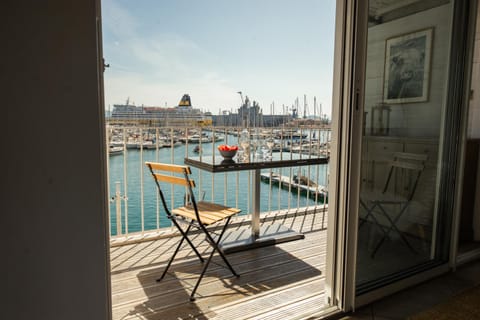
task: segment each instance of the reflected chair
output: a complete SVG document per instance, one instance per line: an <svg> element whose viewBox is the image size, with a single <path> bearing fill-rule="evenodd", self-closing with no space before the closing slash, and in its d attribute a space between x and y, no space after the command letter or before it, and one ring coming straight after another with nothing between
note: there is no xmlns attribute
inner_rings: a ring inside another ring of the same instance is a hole
<svg viewBox="0 0 480 320"><path fill-rule="evenodd" d="M420 154L397 152L393 155L385 184L382 192L362 192L360 196L360 206L364 208L367 214L361 220L360 227L367 221L371 221L382 231L383 236L377 244L371 255L372 259L387 238L393 230L396 232L411 251L416 252L403 233L398 227L398 223L411 204L421 175L425 167L425 163L428 157L426 154ZM401 179L400 183L396 180ZM383 225L380 220L384 221Z"/></svg>
<svg viewBox="0 0 480 320"><path fill-rule="evenodd" d="M146 165L149 169L156 184L161 201L168 217L176 227L182 236L173 254L169 260L161 276L157 281L158 282L164 278L170 266L185 240L190 246L200 260L204 265L201 273L190 295L190 302L195 300L194 295L208 267L215 252L218 252L228 268L235 277L239 276L228 261L219 246L221 240L233 215L240 213L240 209L225 206L213 203L202 201L196 202L193 190L195 186L195 182L188 177L191 173L190 167L186 166L160 163L146 162ZM161 187L161 182L164 183L182 186L186 188L185 205L174 209L170 210ZM212 248L207 260L205 261L193 243L188 237L188 235L192 227L197 229L204 233L206 240ZM220 233L216 235L213 230L209 230L208 226L220 223L224 223ZM181 226L181 224L188 224L185 231Z"/></svg>

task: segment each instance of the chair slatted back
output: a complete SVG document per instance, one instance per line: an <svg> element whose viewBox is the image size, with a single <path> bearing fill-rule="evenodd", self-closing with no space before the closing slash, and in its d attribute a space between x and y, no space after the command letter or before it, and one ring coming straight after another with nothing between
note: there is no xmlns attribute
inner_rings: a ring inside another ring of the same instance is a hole
<svg viewBox="0 0 480 320"><path fill-rule="evenodd" d="M382 193L385 193L389 187L390 182L394 171L398 169L402 169L412 171L414 174L414 180L410 191L407 197L408 201L412 200L418 184L421 174L425 168L425 163L428 158L428 154L417 154L413 153L395 152L393 158L393 159L390 163L390 168L384 188Z"/></svg>
<svg viewBox="0 0 480 320"><path fill-rule="evenodd" d="M158 181L169 183L173 183L174 184L183 186L188 187L189 183L192 187L195 187L195 182L192 180L186 181L186 179L184 178L167 175L156 173L152 173L153 177Z"/></svg>
<svg viewBox="0 0 480 320"><path fill-rule="evenodd" d="M150 162L146 162L147 166L155 171L164 171L176 173L184 173L191 174L191 171L189 166L170 164L160 163Z"/></svg>
<svg viewBox="0 0 480 320"><path fill-rule="evenodd" d="M428 155L426 154L409 153L403 152L398 152L394 153L394 159L412 160L425 162L428 159Z"/></svg>
<svg viewBox="0 0 480 320"><path fill-rule="evenodd" d="M171 211L169 209L161 187L159 182L163 182L183 186L188 189L188 199L193 202L195 206L196 206L192 188L195 187L195 182L189 178L190 173L191 175L191 170L189 166L169 164L164 163L146 162L146 166L148 167L157 186L158 191L163 205L166 212L169 217L172 217Z"/></svg>
<svg viewBox="0 0 480 320"><path fill-rule="evenodd" d="M395 160L390 163L392 167L396 168L400 168L404 169L420 171L424 169L424 165L420 163L415 163L399 161L400 160Z"/></svg>

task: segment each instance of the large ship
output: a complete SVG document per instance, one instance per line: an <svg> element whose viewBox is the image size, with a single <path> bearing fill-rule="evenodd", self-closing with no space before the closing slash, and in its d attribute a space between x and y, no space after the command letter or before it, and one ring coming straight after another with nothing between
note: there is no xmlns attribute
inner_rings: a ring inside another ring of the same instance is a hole
<svg viewBox="0 0 480 320"><path fill-rule="evenodd" d="M184 94L179 103L178 106L168 108L168 107L137 106L130 103L128 98L125 104L115 104L109 119L110 123L125 122L129 122L142 123L161 126L177 126L182 127L200 125L211 125L212 121L211 113L207 112L203 113L200 109L192 107L191 99L188 94Z"/></svg>

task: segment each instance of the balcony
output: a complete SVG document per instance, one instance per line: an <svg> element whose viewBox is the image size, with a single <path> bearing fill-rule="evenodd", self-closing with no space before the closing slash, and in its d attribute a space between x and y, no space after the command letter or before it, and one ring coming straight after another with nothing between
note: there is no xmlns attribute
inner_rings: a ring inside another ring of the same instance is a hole
<svg viewBox="0 0 480 320"><path fill-rule="evenodd" d="M325 304L324 287L326 245L328 164L296 168L267 169L265 177L274 172L287 178L300 174L316 182L316 189L301 189L293 183L287 184L266 179L261 185L261 226L280 224L305 235L305 239L229 254L228 258L241 277L235 278L224 268L218 256L214 258L197 292L197 301L189 302L189 295L203 267L187 245L179 252L164 280L158 284L155 280L161 273L179 240L178 233L170 226L156 197L156 192L148 172L143 167L144 161L183 163L183 158L215 155L217 144L236 144L240 128L199 128L192 134L190 129L166 128L112 127L108 129L110 143L122 151L109 157L111 201L111 259L113 319L285 319L286 315L305 316L320 312ZM250 171L211 174L197 170L194 175L199 191L198 197L239 207L243 211L231 223L227 232L250 231L252 203L251 176ZM264 128L254 131L266 135L275 135L276 148L271 155L278 159L304 158L328 155L329 135L318 128L308 127L276 132L271 128ZM171 205L181 204L184 196L182 192L172 191L169 196ZM201 234L194 234L193 238L203 254L208 249ZM195 135L206 139L192 142L188 137ZM139 149L129 149L133 143ZM202 152L194 153L196 147Z"/></svg>

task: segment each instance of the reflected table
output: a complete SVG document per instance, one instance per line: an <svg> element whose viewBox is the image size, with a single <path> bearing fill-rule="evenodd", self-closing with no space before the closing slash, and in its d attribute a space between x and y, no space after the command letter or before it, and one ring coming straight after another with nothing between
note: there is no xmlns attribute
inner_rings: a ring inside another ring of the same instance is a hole
<svg viewBox="0 0 480 320"><path fill-rule="evenodd" d="M288 228L280 224L273 224L260 227L260 192L261 170L265 169L287 167L293 167L324 164L328 163L328 157L321 157L298 159L239 162L235 160L225 160L219 155L214 156L206 156L190 158L185 158L185 164L213 173L249 170L254 171L253 186L251 232L244 230L229 232L222 241L221 248L224 253L229 253L251 249L304 238L304 235Z"/></svg>

